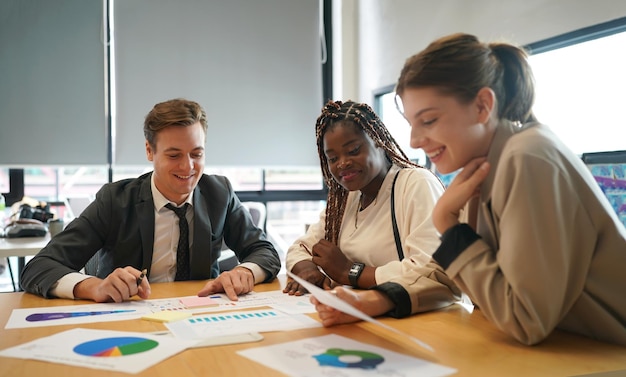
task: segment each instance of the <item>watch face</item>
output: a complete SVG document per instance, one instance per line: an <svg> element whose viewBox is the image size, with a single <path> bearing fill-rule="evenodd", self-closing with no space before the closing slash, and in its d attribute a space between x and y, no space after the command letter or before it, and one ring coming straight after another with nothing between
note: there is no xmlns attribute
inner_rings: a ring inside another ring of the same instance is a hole
<svg viewBox="0 0 626 377"><path fill-rule="evenodd" d="M348 276L349 281L352 286L356 288L358 287L357 281L363 270L365 266L363 263L362 263L357 262L353 263L349 271Z"/></svg>
<svg viewBox="0 0 626 377"><path fill-rule="evenodd" d="M364 264L355 262L351 267L350 272L355 274L359 272L364 266Z"/></svg>

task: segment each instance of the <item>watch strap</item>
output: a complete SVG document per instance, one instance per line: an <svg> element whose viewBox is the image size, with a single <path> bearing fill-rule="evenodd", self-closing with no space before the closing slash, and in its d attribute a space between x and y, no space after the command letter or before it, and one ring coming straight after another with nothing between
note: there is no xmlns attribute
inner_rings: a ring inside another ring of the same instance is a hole
<svg viewBox="0 0 626 377"><path fill-rule="evenodd" d="M358 279L362 273L365 267L365 264L363 263L358 262L354 262L351 267L348 274L349 284L355 288L358 288Z"/></svg>

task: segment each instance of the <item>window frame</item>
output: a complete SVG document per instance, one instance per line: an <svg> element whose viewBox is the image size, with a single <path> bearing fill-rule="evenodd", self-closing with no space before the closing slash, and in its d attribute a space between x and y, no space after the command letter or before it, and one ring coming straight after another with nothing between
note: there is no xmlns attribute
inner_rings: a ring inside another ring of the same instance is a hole
<svg viewBox="0 0 626 377"><path fill-rule="evenodd" d="M626 32L626 17L622 17L617 19L572 31L522 46L527 52L531 55L547 52L598 39L620 33ZM382 96L393 92L395 88L395 84L383 86L372 91L374 102L374 108L384 121L384 114L381 114L382 106ZM427 165L431 162L427 158Z"/></svg>

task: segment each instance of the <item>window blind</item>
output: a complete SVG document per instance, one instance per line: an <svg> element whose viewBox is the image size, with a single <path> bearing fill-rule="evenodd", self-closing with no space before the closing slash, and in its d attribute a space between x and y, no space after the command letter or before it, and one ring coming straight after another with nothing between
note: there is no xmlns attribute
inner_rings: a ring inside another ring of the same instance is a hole
<svg viewBox="0 0 626 377"><path fill-rule="evenodd" d="M319 164L316 150L314 124L322 106L321 69L321 47L319 31L319 0L231 0L227 1L163 0L134 0L114 2L113 20L115 91L115 164L137 165L147 163L142 129L144 117L157 102L180 97L196 101L206 109L209 124L206 149L206 164L216 166L315 166Z"/></svg>
<svg viewBox="0 0 626 377"><path fill-rule="evenodd" d="M107 147L104 90L104 49L102 41L103 31L103 0L2 0L0 7L0 165L20 166L29 165L74 165L107 164Z"/></svg>

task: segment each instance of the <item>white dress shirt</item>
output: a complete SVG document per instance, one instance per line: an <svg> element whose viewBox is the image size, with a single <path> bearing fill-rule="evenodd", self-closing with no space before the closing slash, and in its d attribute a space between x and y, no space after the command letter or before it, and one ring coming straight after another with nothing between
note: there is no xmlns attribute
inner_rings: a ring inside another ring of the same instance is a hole
<svg viewBox="0 0 626 377"><path fill-rule="evenodd" d="M154 184L154 174L151 179L151 185L154 203L155 219L155 224L154 241L152 263L149 276L150 282L171 282L175 280L176 270L176 261L178 241L180 237L178 221L178 217L175 212L165 207L169 203L176 207L180 207L166 199L158 190ZM189 205L186 212L186 216L189 227L189 250L191 250L193 245L193 226L194 222L193 199L193 191L181 206L188 202Z"/></svg>

